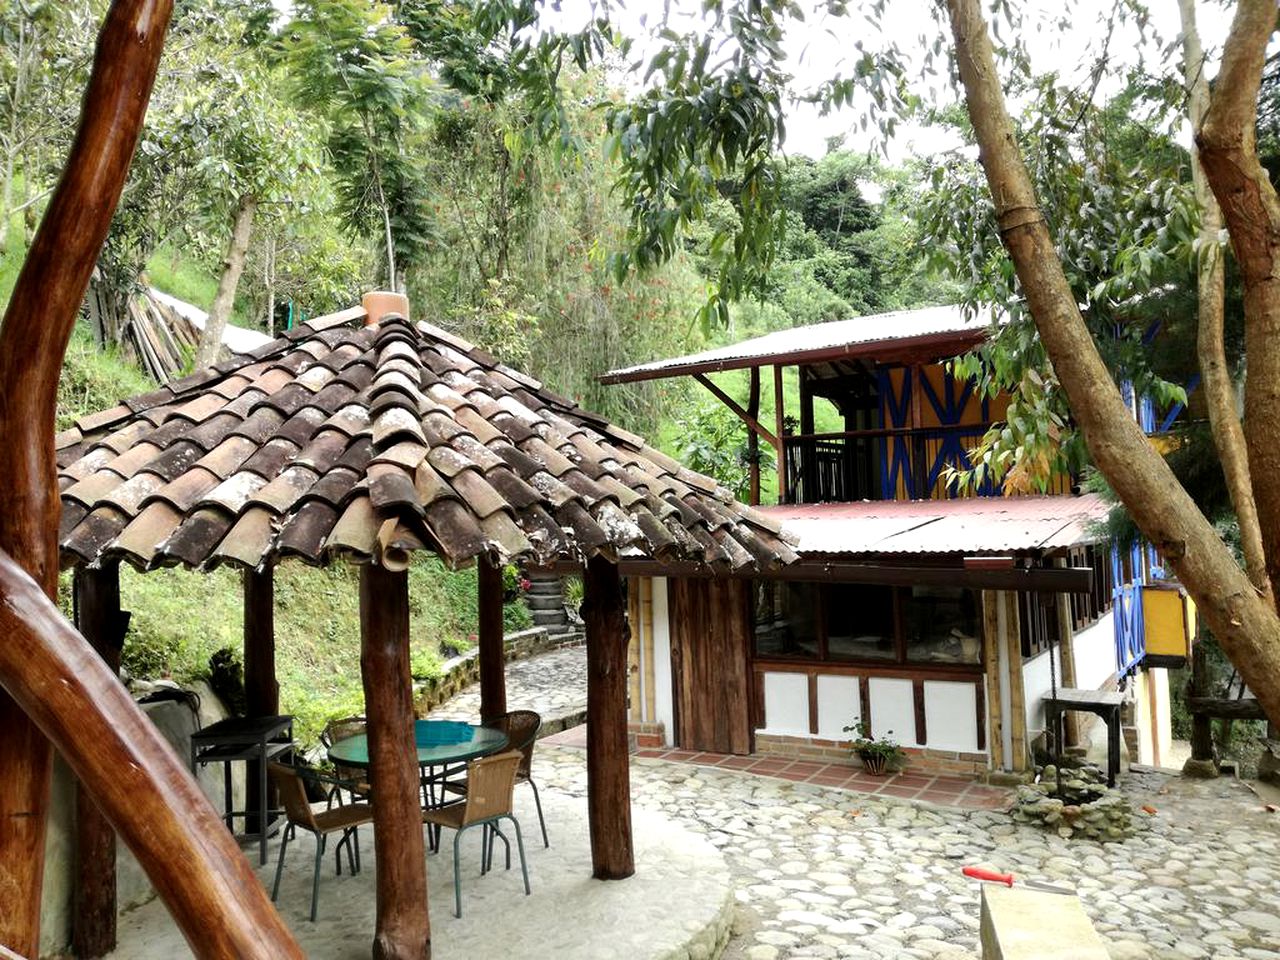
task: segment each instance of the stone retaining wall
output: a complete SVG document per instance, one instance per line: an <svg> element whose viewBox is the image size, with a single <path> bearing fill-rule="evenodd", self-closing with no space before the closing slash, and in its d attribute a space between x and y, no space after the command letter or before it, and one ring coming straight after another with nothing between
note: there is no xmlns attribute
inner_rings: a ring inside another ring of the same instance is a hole
<svg viewBox="0 0 1280 960"><path fill-rule="evenodd" d="M431 711L449 700L467 687L479 681L478 647L445 662L441 675L415 684L415 712L418 717L424 717ZM505 635L505 661L516 661L561 648L583 645L586 639L580 630L572 629L566 632L553 633L544 627L535 627Z"/></svg>

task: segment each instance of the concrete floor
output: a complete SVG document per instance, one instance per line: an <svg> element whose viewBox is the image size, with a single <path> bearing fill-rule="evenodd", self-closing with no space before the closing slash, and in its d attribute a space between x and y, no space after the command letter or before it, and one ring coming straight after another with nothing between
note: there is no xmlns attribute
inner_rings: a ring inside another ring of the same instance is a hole
<svg viewBox="0 0 1280 960"><path fill-rule="evenodd" d="M525 897L515 852L510 873L501 869L479 876L479 831L469 831L463 838L463 916L455 919L450 832L445 830L443 853L427 855L434 960L493 958L579 960L664 960L688 957L691 944L726 936L732 905L731 881L724 856L707 840L653 811L634 810L637 873L629 880L605 883L592 879L585 801L544 788L542 796L552 847L543 849L531 793L527 787L517 787L517 815L524 834L533 894ZM372 827L362 829L363 872L335 877L333 856L327 852L321 881L319 921L308 921L314 844L308 835L289 848L277 907L309 957L318 960L368 960L374 930L375 882ZM157 899L121 917L117 960L176 960L193 956L161 903ZM269 863L256 871L269 890L279 844L272 842ZM495 861L500 868L501 844Z"/></svg>

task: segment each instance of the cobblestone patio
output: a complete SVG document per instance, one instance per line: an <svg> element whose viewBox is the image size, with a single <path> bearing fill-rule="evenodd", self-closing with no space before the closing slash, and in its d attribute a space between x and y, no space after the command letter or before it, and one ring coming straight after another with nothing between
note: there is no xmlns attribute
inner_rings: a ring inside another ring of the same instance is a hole
<svg viewBox="0 0 1280 960"><path fill-rule="evenodd" d="M531 658L509 662L506 666L507 705L509 710L528 709L538 712L546 725L553 721L569 720L578 723L586 714L586 646L579 645L560 649ZM432 719L452 719L478 723L480 702L479 684L472 684L459 694L430 713Z"/></svg>
<svg viewBox="0 0 1280 960"><path fill-rule="evenodd" d="M1151 805L1155 815L1142 814L1138 837L1119 844L1068 841L1013 822L1001 811L924 806L896 798L758 776L719 767L636 758L631 771L635 806L660 811L702 834L724 852L735 880L738 912L727 957L766 960L822 958L919 958L925 960L974 960L978 955L978 886L959 872L968 863L1074 886L1115 960L1280 960L1280 814L1269 814L1244 783L1187 781L1157 773L1130 773L1122 783L1137 808ZM586 794L585 759L580 750L542 746L537 756L537 777L548 787L575 795Z"/></svg>

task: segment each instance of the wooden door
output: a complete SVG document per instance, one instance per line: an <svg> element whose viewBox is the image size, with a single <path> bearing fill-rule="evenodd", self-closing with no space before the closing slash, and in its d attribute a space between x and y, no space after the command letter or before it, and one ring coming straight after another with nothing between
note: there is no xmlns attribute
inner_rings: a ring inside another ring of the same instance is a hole
<svg viewBox="0 0 1280 960"><path fill-rule="evenodd" d="M753 750L749 709L750 679L748 649L750 634L750 581L671 578L669 603L672 649L672 665L676 704L677 744L682 749L745 755Z"/></svg>

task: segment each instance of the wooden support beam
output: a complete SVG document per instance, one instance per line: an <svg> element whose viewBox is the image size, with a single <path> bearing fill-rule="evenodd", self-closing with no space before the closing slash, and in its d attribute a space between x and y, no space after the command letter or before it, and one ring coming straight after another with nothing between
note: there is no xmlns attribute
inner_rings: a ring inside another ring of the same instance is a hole
<svg viewBox="0 0 1280 960"><path fill-rule="evenodd" d="M1054 598L1060 639L1059 666L1061 681L1060 686L1066 688L1074 688L1076 684L1076 671L1074 653L1074 620L1072 612L1072 595L1062 594ZM1075 711L1068 711L1064 717L1064 735L1066 745L1073 746L1080 743L1079 718ZM1053 561L1055 568L1065 568L1068 562L1066 557L1058 557Z"/></svg>
<svg viewBox="0 0 1280 960"><path fill-rule="evenodd" d="M506 701L503 602L504 585L502 568L482 557L478 563L478 651L480 678L480 715L483 723L507 713Z"/></svg>
<svg viewBox="0 0 1280 960"><path fill-rule="evenodd" d="M587 778L589 825L594 877L601 880L622 879L635 873L631 819L626 701L628 629L624 613L621 580L616 566L600 556L591 558L585 568L582 614L585 626L588 665L587 742Z"/></svg>
<svg viewBox="0 0 1280 960"><path fill-rule="evenodd" d="M76 781L76 832L72 938L73 953L78 958L99 958L113 952L117 941L116 836L109 822L82 782ZM75 568L73 584L77 627L114 676L119 674L122 646L130 617L120 609L119 568L116 562L108 562L98 569Z"/></svg>
<svg viewBox="0 0 1280 960"><path fill-rule="evenodd" d="M1021 651L1021 626L1017 594L1011 590L1004 593L1006 604L1006 650L1008 662L1010 699L1008 713L1011 732L1011 769L1016 772L1027 770L1029 753L1027 736L1024 681Z"/></svg>
<svg viewBox="0 0 1280 960"><path fill-rule="evenodd" d="M376 929L372 953L374 960L429 960L431 954L425 858L419 794L419 772L415 743L409 649L408 573L391 571L371 562L360 567L361 668L366 707L370 781L376 801L374 805L374 833L376 860Z"/></svg>
<svg viewBox="0 0 1280 960"><path fill-rule="evenodd" d="M695 373L694 379L701 384L723 403L745 423L752 432L760 436L776 448L778 444L778 435L772 434L758 422L758 411L754 414L745 409L704 375ZM759 377L757 369L754 378L758 392ZM758 407L758 393L756 403Z"/></svg>
<svg viewBox="0 0 1280 960"><path fill-rule="evenodd" d="M992 767L995 771L1004 769L1003 731L1004 727L999 650L999 612L1000 594L993 590L984 590L982 594L983 612L983 663L985 674L988 709L987 720L987 741Z"/></svg>
<svg viewBox="0 0 1280 960"><path fill-rule="evenodd" d="M272 905L259 879L184 762L99 656L72 627L34 581L5 552L0 554L0 682L60 753L142 865L196 957L253 960L290 960L304 956ZM23 901L4 896L0 919L11 920L10 907Z"/></svg>
<svg viewBox="0 0 1280 960"><path fill-rule="evenodd" d="M777 458L777 500L779 504L788 502L786 454L784 433L785 413L784 408L783 367L776 363L773 367L776 442Z"/></svg>
<svg viewBox="0 0 1280 960"><path fill-rule="evenodd" d="M1207 761L1215 761L1215 748L1212 735L1212 717L1206 712L1193 713L1190 744L1192 760ZM1192 655L1192 668L1188 700L1205 697L1209 690L1209 668L1206 648L1203 642L1197 642L1193 648Z"/></svg>
<svg viewBox="0 0 1280 960"><path fill-rule="evenodd" d="M753 506L760 506L760 492L759 433L753 429L748 429L749 480L749 503ZM760 372L758 367L752 367L750 371L747 413L753 420L758 420L760 401Z"/></svg>
<svg viewBox="0 0 1280 960"><path fill-rule="evenodd" d="M272 567L268 566L261 570L245 570L242 576L243 604L243 656L246 716L251 717L276 716L279 712L279 690L276 675L274 621L274 580ZM265 807L269 810L275 803L275 791L270 783L264 784L259 781L257 763L248 763L246 774L246 809L255 810L262 803L261 792L266 789ZM246 832L255 833L260 829L257 816L251 815L246 818Z"/></svg>

